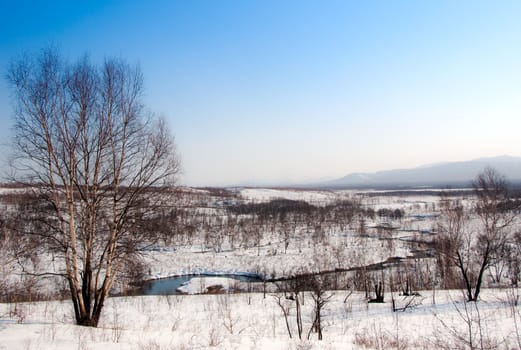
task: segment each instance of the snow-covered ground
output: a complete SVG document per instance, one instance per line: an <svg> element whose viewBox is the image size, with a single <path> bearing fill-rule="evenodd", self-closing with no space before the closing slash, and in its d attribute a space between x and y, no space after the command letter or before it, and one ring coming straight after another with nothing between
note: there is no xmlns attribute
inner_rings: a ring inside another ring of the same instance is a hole
<svg viewBox="0 0 521 350"><path fill-rule="evenodd" d="M247 200L255 202L266 202L274 199L278 199L282 198L292 200L302 200L311 203L327 203L337 199L343 199L354 193L354 191L337 191L317 190L279 189L257 188L245 188L240 191L240 195Z"/></svg>
<svg viewBox="0 0 521 350"><path fill-rule="evenodd" d="M239 249L233 249L225 242L221 250L214 249L201 240L197 238L187 245L179 244L174 247L161 247L145 253L144 257L150 279L187 274L211 273L229 273L248 272L278 277L290 275L297 270L305 270L312 271L354 267L383 261L390 256L398 256L405 257L410 255L410 246L406 243L415 233L432 231L436 219L433 209L440 197L430 195L394 196L365 196L359 192L350 190L342 191L316 191L281 189L248 188L240 190L240 195L245 201L258 202L280 199L302 200L316 204L326 204L359 196L364 207L376 210L383 208L400 209L404 211L405 217L398 221L376 218L366 222L369 232L373 228L383 224L387 224L404 230L394 230L392 234L393 242L383 241L380 236L373 232L361 238L357 235L358 225L340 230L327 231L325 239L316 242L312 241L309 233L298 231L292 234L288 242L284 242L279 235L272 235L265 231L260 246L243 247ZM318 255L321 261L315 260Z"/></svg>
<svg viewBox="0 0 521 350"><path fill-rule="evenodd" d="M504 349L519 349L519 306L512 309L508 302L508 293L504 290L484 290L482 300L476 305L463 303L461 291L436 291L435 305L430 291L421 292L409 309L392 313L390 300L383 304L368 304L361 293L353 293L344 304L345 291L335 291L323 311L324 338L319 342L315 333L311 333L310 340L305 339L311 325L312 309L312 300L309 294L304 296L303 317L303 340L298 340L294 308L290 309L288 321L293 338L289 338L283 315L273 295L269 294L265 298L259 293L173 296L125 297L110 298L105 307L100 326L96 329L74 326L71 304L67 301L9 304L0 304L0 349L18 350L79 349L137 349L305 349L435 349L441 346L465 348L465 342L472 339L477 349L482 343ZM403 305L406 301L396 294L397 305Z"/></svg>
<svg viewBox="0 0 521 350"><path fill-rule="evenodd" d="M464 348L465 341L480 342L506 349L521 348L520 308L509 304L512 290L485 289L478 304L464 304L461 291L436 291L434 299L431 291L422 291L405 311L392 312L389 292L385 304L368 304L364 294L355 291L344 303L347 291L334 291L323 312L324 340L319 342L313 332L309 339L299 340L296 333L295 310L291 300L282 298L289 311L289 324L293 339L289 338L283 314L271 289L265 299L262 293L226 294L197 294L207 292L220 293L236 289L241 282L220 277L195 277L180 288L181 292L194 295L115 297L108 300L98 329L74 326L72 306L69 301L53 301L32 303L0 304L0 349L158 349L362 349L366 348L429 349L442 347L451 348L454 342ZM313 240L313 233L302 227L296 228L286 242L279 233L265 232L259 244L231 244L227 240L217 249L209 245L202 233L197 232L190 242L158 245L142 254L147 278L153 279L186 274L217 273L251 273L274 277L288 276L303 271L333 270L339 268L349 268L381 262L390 257L411 257L411 248L407 241L416 239L424 233L431 233L436 224L438 196L423 194L413 195L387 194L381 196L353 191L318 191L263 189L241 189L238 194L245 203L258 203L280 198L305 201L318 206L348 199L359 200L363 206L376 212L380 209L402 210L405 216L398 221L376 216L364 222L368 233L359 234L359 221L342 228L328 227L322 238ZM218 218L223 209L216 204L223 200L205 200L205 190L197 190L198 202L213 204L197 210L202 214ZM305 339L312 323L312 297L305 293L303 316ZM411 300L395 294L397 307L405 305ZM41 269L55 262L50 258L39 262ZM194 202L185 197L187 203Z"/></svg>
<svg viewBox="0 0 521 350"><path fill-rule="evenodd" d="M375 237L366 237L362 240L346 233L338 233L330 240L343 241L337 245L318 245L308 240L293 239L285 253L284 242L274 241L262 245L260 249L256 247L231 251L225 250L218 252L195 246L179 246L174 249L165 249L148 252L144 254L145 264L149 270L149 278L162 278L172 276L188 274L217 273L229 274L247 272L276 277L287 276L293 274L298 270L314 271L356 267L362 264L358 256L364 255L364 264L370 264L383 261L390 256L407 256L408 248L404 241L396 240L390 252L385 242ZM356 250L357 256L353 255Z"/></svg>

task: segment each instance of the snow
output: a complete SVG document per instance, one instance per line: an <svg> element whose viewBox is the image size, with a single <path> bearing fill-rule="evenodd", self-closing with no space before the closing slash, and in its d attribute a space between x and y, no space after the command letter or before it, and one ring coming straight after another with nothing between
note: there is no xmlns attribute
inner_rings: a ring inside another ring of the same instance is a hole
<svg viewBox="0 0 521 350"><path fill-rule="evenodd" d="M456 336L468 336L463 309L468 306L473 327L480 321L480 328L475 328L473 335L478 339L480 330L486 340L496 342L502 348L517 348L519 339L515 334L520 311L519 306L515 307L516 323L505 290L485 290L481 301L477 303L479 314L471 309L471 304L463 304L460 291L436 291L436 304L432 304L432 291L422 291L416 306L401 312L392 312L390 301L383 304L368 304L362 293L353 293L344 304L345 291L335 291L331 300L323 311L324 339L320 342L312 332L310 340L289 339L282 314L273 296L269 294L265 298L259 293L173 296L127 297L110 298L105 307L100 327L96 329L73 325L72 308L68 301L57 301L0 305L0 349L18 350L35 349L45 350L50 349L212 349L365 349L364 344L385 343L381 348L388 348L397 342L405 349L424 348L437 348L436 341L452 342ZM303 308L304 338L312 322L311 297L307 293ZM293 309L289 319L294 337L296 333ZM404 297L395 295L399 304Z"/></svg>
<svg viewBox="0 0 521 350"><path fill-rule="evenodd" d="M234 290L245 290L246 288L238 286L241 282L235 279L224 277L193 277L176 290L184 294L200 294L212 292L215 293L221 293L225 292L227 293Z"/></svg>
<svg viewBox="0 0 521 350"><path fill-rule="evenodd" d="M275 199L304 200L312 204L317 203L325 203L330 202L336 199L345 198L350 194L355 192L349 191L336 191L314 190L281 189L253 188L245 188L240 191L240 195L247 200L255 202L266 202Z"/></svg>
<svg viewBox="0 0 521 350"><path fill-rule="evenodd" d="M150 271L150 278L162 278L190 274L204 274L210 272L224 274L237 274L247 272L263 275L272 275L276 277L286 276L300 269L307 268L311 271L315 271L314 261L311 257L317 254L323 254L321 269L333 269L341 267L352 267L361 265L357 260L348 261L349 248L357 249L357 251L366 255L365 262L369 264L385 260L389 255L388 247L377 237L366 237L361 241L349 233L341 232L333 234L330 240L339 242L339 249L329 245L314 244L309 240L292 240L285 254L284 249L284 242L276 241L275 240L263 245L260 250L256 247L240 249L232 252L228 251L194 250L192 246L180 246L175 250L156 250L145 253L144 259ZM396 239L390 255L408 256L408 248L405 242ZM410 236L410 233L401 234L397 233L396 238Z"/></svg>
<svg viewBox="0 0 521 350"><path fill-rule="evenodd" d="M235 290L249 290L247 285L232 278L213 276L195 276L178 289L187 295L114 297L108 299L98 329L75 326L72 305L69 301L0 304L0 349L81 349L151 349L334 349L401 348L405 349L451 347L458 336L468 340L469 325L475 340L482 338L505 349L520 348L521 341L519 325L521 313L521 306L513 306L511 294L519 295L518 289L484 289L476 311L474 304L465 304L461 291L422 291L404 312L391 312L390 293L386 293L386 304L370 304L363 293L355 292L344 302L347 291L331 291L332 298L323 311L324 340L319 342L313 332L310 340L296 340L295 309L291 308L289 320L294 339L289 338L282 313L270 288L266 297L261 293L227 294ZM295 231L287 247L278 235L266 234L260 246L245 246L232 250L226 241L221 250L206 246L201 237L196 237L189 243L153 247L144 253L143 259L150 279L189 274L257 274L273 277L287 276L299 270L311 271L353 267L380 262L391 256L408 257L411 253L406 240L412 239L415 232L430 232L436 223L435 207L440 197L425 195L409 195L361 196L362 205L376 211L381 208L402 209L406 214L400 222L378 217L367 221L368 233L362 236L357 234L355 226L327 231L325 241L312 241L306 231ZM312 191L281 189L241 189L240 194L246 201L257 202L280 198L308 201L313 204L322 204L358 196L354 191ZM303 313L305 338L312 323L312 297L306 292ZM390 240L382 240L376 228L385 224L400 228L391 232ZM411 300L395 293L396 305L404 307ZM12 265L1 264L0 273L8 274ZM53 263L49 260L38 262L43 266ZM288 307L292 307L291 301L284 299Z"/></svg>

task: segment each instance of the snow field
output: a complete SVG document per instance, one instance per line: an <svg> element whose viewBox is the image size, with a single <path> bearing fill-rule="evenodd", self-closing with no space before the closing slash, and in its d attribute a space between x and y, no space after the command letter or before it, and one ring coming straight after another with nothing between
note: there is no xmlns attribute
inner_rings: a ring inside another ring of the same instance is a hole
<svg viewBox="0 0 521 350"><path fill-rule="evenodd" d="M424 291L416 301L417 305L402 312L392 312L389 293L385 304L368 304L362 293L353 293L344 304L345 291L335 291L331 300L323 311L324 341L315 340L317 334L311 333L311 339L296 340L295 310L291 308L289 320L294 339L289 338L281 311L272 295L267 293L266 298L260 293L175 296L122 297L108 299L99 329L74 326L71 303L67 301L9 304L0 304L0 349L20 350L35 349L101 349L306 349L354 349L377 348L426 349L438 348L440 342L449 345L456 340L460 346L468 336L468 324L465 320L465 305L470 310L473 304L464 304L461 291L436 291L436 304L432 305L432 292ZM478 310L473 309L469 317L476 341L483 339L503 349L517 348L519 339L516 335L516 324L504 290L483 290L483 298L478 304ZM303 308L304 339L311 324L312 310L312 299L309 293L305 293ZM395 295L398 304L405 302L402 296ZM518 323L520 310L518 305L515 309Z"/></svg>
<svg viewBox="0 0 521 350"><path fill-rule="evenodd" d="M404 241L393 240L393 246L390 253L386 242L374 237L366 237L359 239L350 234L337 234L330 239L337 244L314 244L309 240L292 240L286 253L284 253L284 242L272 241L268 244L264 244L259 251L257 247L222 252L194 250L193 246L178 247L174 250L164 250L148 252L143 256L149 270L151 279L187 274L218 273L235 273L246 272L263 274L276 277L287 276L299 270L315 271L339 268L346 268L379 262L384 260L391 255L407 256L408 248Z"/></svg>
<svg viewBox="0 0 521 350"><path fill-rule="evenodd" d="M436 302L433 306L432 291L425 291L410 304L416 306L401 312L392 312L389 292L385 304L368 304L363 293L355 292L343 303L347 291L334 291L331 301L323 309L324 340L319 342L313 332L310 340L296 340L295 308L288 299L284 301L290 309L289 321L294 339L289 339L283 315L273 296L268 294L265 300L260 293L204 295L121 297L108 299L98 329L74 326L71 301L9 304L0 304L0 349L151 349L372 349L423 349L465 347L467 341L487 343L501 349L521 348L519 330L521 310L508 304L507 290L484 289L477 307L463 303L462 291L436 291ZM356 222L353 227L327 228L323 240L315 241L307 230L293 232L287 247L280 234L265 231L259 247L250 244L234 246L225 241L220 249L207 245L201 232L190 243L159 246L144 253L144 262L149 278L160 278L175 275L205 273L258 273L273 277L287 276L300 271L313 271L360 266L383 261L390 256L410 256L410 247L403 241L414 236L416 231L432 229L435 225L434 210L438 196L402 196L362 197L362 204L375 210L380 208L403 209L406 215L399 223L377 217L366 221L368 234L358 235ZM314 203L326 203L351 196L351 192L303 191L252 189L240 192L245 199L257 202L275 198L304 199ZM222 284L227 291L236 281L223 282L222 278L195 278L183 288L186 293L199 293L214 285ZM312 299L310 293L305 293L303 311L304 339L312 322ZM198 209L202 215L219 215L220 210L207 207ZM385 224L400 228L389 233L376 231ZM51 256L37 263L42 268L55 263ZM395 295L397 307L407 305L409 299ZM10 276L10 269L0 272ZM53 265L51 270L61 268Z"/></svg>

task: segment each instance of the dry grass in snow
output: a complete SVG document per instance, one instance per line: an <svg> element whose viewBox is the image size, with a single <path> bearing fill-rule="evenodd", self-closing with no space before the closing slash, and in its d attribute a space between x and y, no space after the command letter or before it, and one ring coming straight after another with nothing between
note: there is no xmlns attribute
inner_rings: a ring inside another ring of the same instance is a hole
<svg viewBox="0 0 521 350"><path fill-rule="evenodd" d="M461 291L437 291L434 305L431 291L422 292L405 311L392 312L390 300L383 304L368 304L362 294L354 293L344 302L346 292L336 291L323 311L324 340L318 341L315 333L310 333L310 340L296 338L295 310L290 307L288 320L294 338L289 338L283 316L274 296L254 293L205 295L131 297L110 298L105 308L101 323L98 329L74 326L71 304L67 301L9 304L0 304L0 349L20 350L37 349L137 349L270 349L373 349L494 348L507 349L520 348L518 330L520 308L509 303L508 290L485 290L481 301L476 304L463 302ZM303 338L307 338L308 331L312 321L312 299L309 293L305 293L303 304ZM397 307L409 302L401 296L395 295Z"/></svg>

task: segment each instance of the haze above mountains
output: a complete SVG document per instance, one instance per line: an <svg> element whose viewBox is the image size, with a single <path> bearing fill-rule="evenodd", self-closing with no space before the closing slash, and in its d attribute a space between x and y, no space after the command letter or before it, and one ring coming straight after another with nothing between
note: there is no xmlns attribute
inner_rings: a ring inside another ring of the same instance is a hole
<svg viewBox="0 0 521 350"><path fill-rule="evenodd" d="M468 186L475 177L487 167L492 167L500 173L504 175L510 183L521 183L521 157L503 156L498 157L482 158L466 161L440 163L407 169L399 169L369 173L351 173L341 178L321 183L320 185L324 187L353 188L379 188L402 187L434 187L457 186Z"/></svg>

